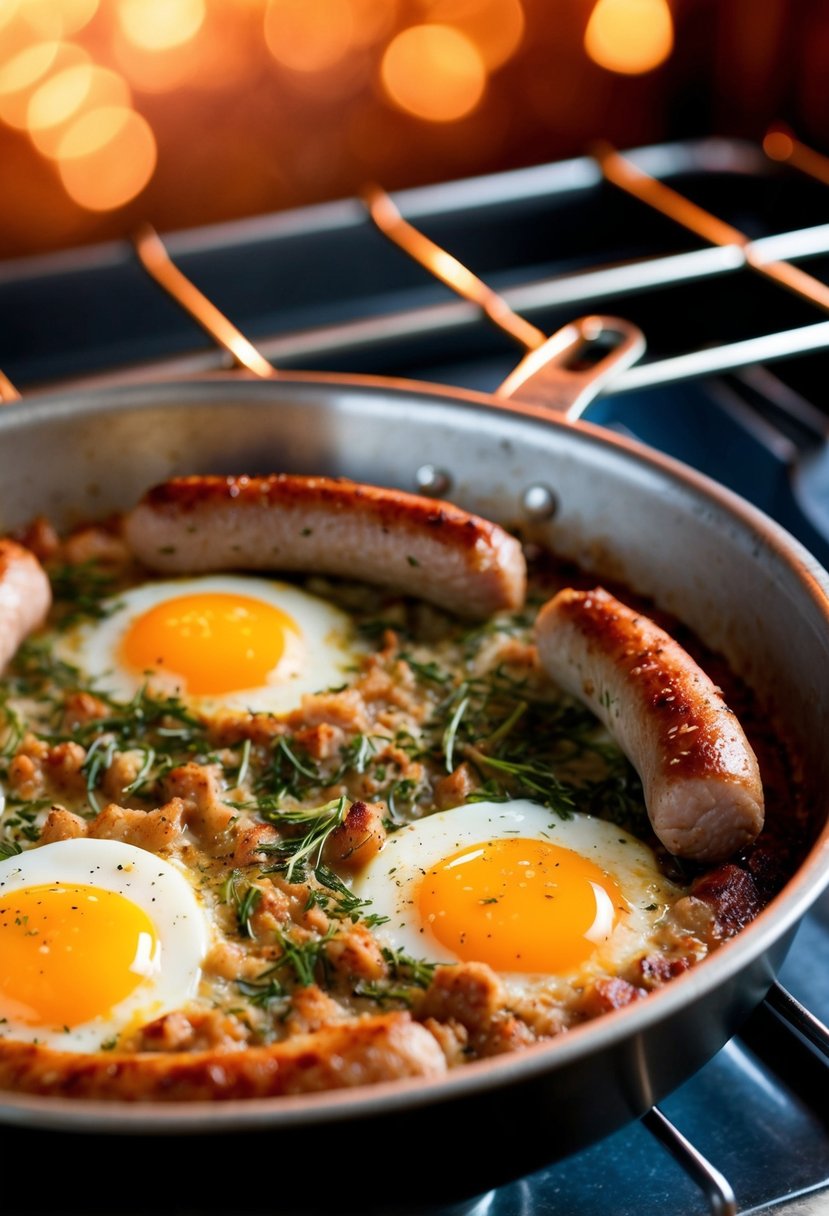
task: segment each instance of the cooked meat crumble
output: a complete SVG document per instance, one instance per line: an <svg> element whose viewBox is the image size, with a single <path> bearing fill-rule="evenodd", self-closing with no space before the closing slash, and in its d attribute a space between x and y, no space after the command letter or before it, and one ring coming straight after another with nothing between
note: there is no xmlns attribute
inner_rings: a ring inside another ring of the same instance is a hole
<svg viewBox="0 0 829 1216"><path fill-rule="evenodd" d="M77 1062L59 1066L52 1082L35 1066L36 1048L14 1052L13 1033L0 1043L0 1082L21 1088L112 1096L233 1096L355 1083L461 1066L474 1059L515 1050L639 999L687 970L751 920L791 873L804 849L808 827L792 764L783 743L726 666L671 622L666 622L725 692L758 753L766 796L766 827L756 843L712 871L671 858L652 834L636 772L586 709L552 685L540 668L531 633L536 610L561 586L589 586L581 574L542 555L531 563L527 607L472 626L439 609L355 582L307 577L294 584L348 614L361 641L343 685L304 693L296 707L278 714L234 708L207 712L150 679L130 698L119 697L64 658L58 641L81 623L94 628L128 588L149 581L112 528L90 529L59 543L44 525L55 603L47 627L22 644L0 687L0 783L4 789L1 847L7 857L65 840L119 840L172 862L189 875L211 928L199 989L185 1004L99 1044L114 1059L172 1056L217 1060L297 1040L280 1084L247 1080L168 1082L153 1064L138 1081L124 1064L123 1081L80 1082ZM643 947L617 969L574 970L519 986L483 960L449 961L388 946L379 917L354 883L402 828L450 808L528 800L544 808L551 825L585 813L617 826L653 849L656 868L673 894ZM342 1052L350 1031L371 1040L379 1053L337 1081L330 1072L331 1053ZM317 1053L302 1082L299 1048L313 1041Z"/></svg>

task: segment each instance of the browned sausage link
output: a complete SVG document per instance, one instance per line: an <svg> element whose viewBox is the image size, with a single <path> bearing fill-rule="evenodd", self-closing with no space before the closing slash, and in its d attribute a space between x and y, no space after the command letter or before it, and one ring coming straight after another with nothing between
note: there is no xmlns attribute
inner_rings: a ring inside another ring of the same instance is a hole
<svg viewBox="0 0 829 1216"><path fill-rule="evenodd" d="M151 569L174 574L230 569L308 571L343 576L382 585L432 601L460 615L483 618L501 609L516 609L523 604L526 587L526 567L520 543L499 526L447 503L399 491L330 478L277 475L266 477L197 476L174 479L150 490L125 519L125 535L136 556Z"/></svg>
<svg viewBox="0 0 829 1216"><path fill-rule="evenodd" d="M4 668L28 634L43 624L51 604L51 590L48 577L37 559L29 550L9 539L0 539L0 671Z"/></svg>
<svg viewBox="0 0 829 1216"><path fill-rule="evenodd" d="M735 715L727 707L718 688L674 639L650 620L628 607L600 588L586 592L564 590L544 606L536 622L536 636L541 664L560 687L583 700L608 728L640 774L651 823L660 840L676 855L708 863L725 860L756 837L764 821L763 791L756 757Z"/></svg>
<svg viewBox="0 0 829 1216"><path fill-rule="evenodd" d="M0 1088L43 1095L104 1100L212 1101L311 1093L413 1077L434 1078L446 1073L445 1057L433 1036L406 1013L392 1013L368 1017L355 1024L332 1026L311 1033L298 1035L281 1043L244 1050L130 1054L60 1052L33 1043L0 1042Z"/></svg>

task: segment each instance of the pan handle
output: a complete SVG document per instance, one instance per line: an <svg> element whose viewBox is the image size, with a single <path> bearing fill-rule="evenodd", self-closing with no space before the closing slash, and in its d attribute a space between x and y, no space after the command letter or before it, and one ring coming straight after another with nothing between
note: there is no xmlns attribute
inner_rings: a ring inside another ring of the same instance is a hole
<svg viewBox="0 0 829 1216"><path fill-rule="evenodd" d="M527 354L495 392L497 398L539 406L570 419L577 419L597 394L612 377L638 360L645 350L645 339L638 327L621 318L599 315L590 315L575 320L557 331L540 346Z"/></svg>

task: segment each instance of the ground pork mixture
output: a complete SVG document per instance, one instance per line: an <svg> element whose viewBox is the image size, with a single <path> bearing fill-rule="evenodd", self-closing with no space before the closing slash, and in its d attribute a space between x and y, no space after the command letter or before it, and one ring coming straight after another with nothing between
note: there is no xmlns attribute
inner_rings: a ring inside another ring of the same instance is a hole
<svg viewBox="0 0 829 1216"><path fill-rule="evenodd" d="M4 796L0 849L7 858L60 841L88 838L125 841L181 866L197 891L211 928L199 992L181 1007L102 1040L97 1050L116 1059L125 1078L128 1058L142 1061L146 1076L163 1076L163 1059L267 1059L264 1049L275 1044L320 1044L319 1058L294 1083L285 1051L279 1092L363 1082L401 1074L382 1052L348 1077L331 1073L331 1059L349 1057L343 1043L413 1025L431 1038L417 1042L411 1071L431 1072L522 1047L643 997L696 963L751 920L791 873L804 848L807 827L793 766L778 738L726 667L671 622L664 621L723 688L758 753L766 792L767 826L754 846L712 871L679 862L665 853L650 830L636 773L583 706L561 695L540 670L530 634L536 609L560 586L592 584L543 554L531 554L527 608L471 627L437 609L353 582L304 577L295 584L348 612L362 645L343 684L303 694L297 707L281 715L237 710L204 714L149 682L125 700L56 654L56 642L71 629L104 621L124 589L146 580L112 526L85 529L61 540L41 521L25 537L49 569L55 602L48 628L24 642L0 689L0 782ZM442 961L389 946L372 904L355 894L355 883L402 827L444 809L527 798L545 808L552 824L586 812L631 833L654 850L655 866L673 894L639 951L616 966L517 984L481 960ZM36 1069L36 1045L0 1074L0 1082L50 1092L109 1093L103 1082L84 1090L77 1061ZM207 1069L177 1096L223 1096L222 1086ZM116 1096L160 1095L164 1084L120 1081ZM237 1083L232 1094L271 1092L260 1074Z"/></svg>

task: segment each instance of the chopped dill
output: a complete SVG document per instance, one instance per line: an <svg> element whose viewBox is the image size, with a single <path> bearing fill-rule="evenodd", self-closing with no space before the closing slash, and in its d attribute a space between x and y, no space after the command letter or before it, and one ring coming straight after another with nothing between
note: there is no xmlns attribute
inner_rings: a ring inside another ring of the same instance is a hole
<svg viewBox="0 0 829 1216"><path fill-rule="evenodd" d="M354 994L375 1001L382 1007L391 1004L412 1005L416 990L428 988L438 964L413 958L402 951L383 947L382 954L388 968L388 976L382 980L368 981L360 981L354 988Z"/></svg>
<svg viewBox="0 0 829 1216"><path fill-rule="evenodd" d="M49 577L57 610L57 624L60 629L66 629L81 620L101 620L111 615L118 607L118 603L110 598L115 590L116 580L114 575L94 560L80 563L52 566L49 570Z"/></svg>
<svg viewBox="0 0 829 1216"><path fill-rule="evenodd" d="M327 981L329 970L326 947L336 930L332 925L323 936L311 938L303 942L297 942L277 930L276 939L283 952L273 966L274 973L288 968L295 983L302 987L306 987L321 980L323 984Z"/></svg>
<svg viewBox="0 0 829 1216"><path fill-rule="evenodd" d="M350 805L345 795L316 807L301 809L270 809L259 804L260 815L268 822L283 827L307 826L307 830L302 836L286 837L276 842L261 845L261 852L275 859L275 864L263 872L279 872L290 882L304 881L307 864L313 869L320 865L323 851L330 835L343 821Z"/></svg>
<svg viewBox="0 0 829 1216"><path fill-rule="evenodd" d="M253 982L239 978L235 981L240 993L246 997L250 1004L260 1008L269 1009L276 1004L283 1007L279 1012L284 1012L287 1008L289 1000L289 995L281 981L276 977L275 973L278 968L278 964L266 969Z"/></svg>
<svg viewBox="0 0 829 1216"><path fill-rule="evenodd" d="M319 906L330 915L343 919L349 919L354 923L362 919L363 923L371 927L385 922L389 918L374 914L363 916L363 910L371 905L371 901L362 899L354 894L329 866L321 863L314 868L314 875L323 890L312 889L305 907Z"/></svg>
<svg viewBox="0 0 829 1216"><path fill-rule="evenodd" d="M238 931L241 937L250 938L254 936L250 922L252 916L262 899L262 892L260 888L250 883L238 869L233 869L227 877L221 888L221 896L224 902L233 907L236 915Z"/></svg>

